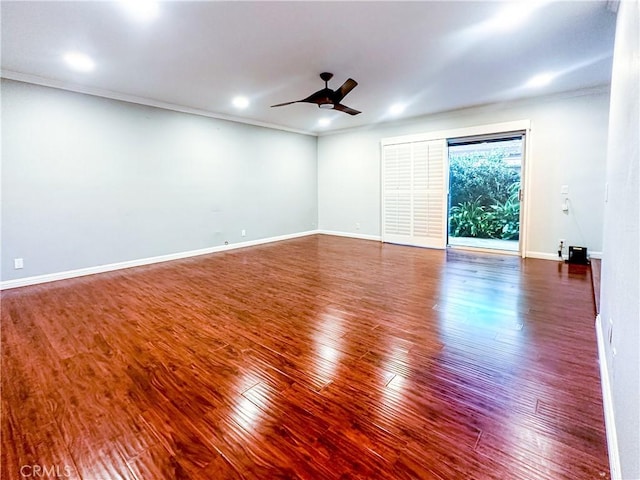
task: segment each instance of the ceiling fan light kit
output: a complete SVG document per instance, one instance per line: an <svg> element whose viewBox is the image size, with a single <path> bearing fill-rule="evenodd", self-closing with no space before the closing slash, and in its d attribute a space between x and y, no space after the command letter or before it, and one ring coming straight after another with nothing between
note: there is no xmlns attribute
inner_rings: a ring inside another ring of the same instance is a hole
<svg viewBox="0 0 640 480"><path fill-rule="evenodd" d="M346 80L340 88L333 90L328 87L328 82L334 75L328 72L324 72L319 75L325 83L325 87L303 99L274 105L271 107L277 107L284 106L296 103L310 103L317 104L319 108L326 109L334 109L352 115L356 115L362 112L346 106L340 103L345 96L359 84L356 81L350 78Z"/></svg>

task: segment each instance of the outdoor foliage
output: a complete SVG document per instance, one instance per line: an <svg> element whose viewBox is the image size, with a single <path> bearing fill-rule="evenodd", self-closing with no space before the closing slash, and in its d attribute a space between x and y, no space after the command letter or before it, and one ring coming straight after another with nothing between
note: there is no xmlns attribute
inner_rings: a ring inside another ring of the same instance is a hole
<svg viewBox="0 0 640 480"><path fill-rule="evenodd" d="M451 204L450 215L450 235L457 237L493 238L509 240L517 240L519 236L519 224L520 204L518 196L520 186L518 170L508 166L503 161L503 150L496 149L487 154L475 153L460 155L453 155L450 159Z"/></svg>
<svg viewBox="0 0 640 480"><path fill-rule="evenodd" d="M455 237L468 237L491 238L489 234L493 228L490 225L491 222L488 216L484 205L481 205L481 196L470 202L464 202L450 208L450 234Z"/></svg>
<svg viewBox="0 0 640 480"><path fill-rule="evenodd" d="M493 228L489 234L491 238L500 238L506 240L517 240L519 237L519 227L520 205L519 196L520 182L515 182L508 188L509 196L505 202L491 205L491 210L486 213Z"/></svg>

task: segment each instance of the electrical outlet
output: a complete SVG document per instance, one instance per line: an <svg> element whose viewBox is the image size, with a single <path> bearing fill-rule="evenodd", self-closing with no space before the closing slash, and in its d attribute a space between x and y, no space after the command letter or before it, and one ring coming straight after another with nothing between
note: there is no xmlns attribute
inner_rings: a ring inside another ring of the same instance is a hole
<svg viewBox="0 0 640 480"><path fill-rule="evenodd" d="M246 231L247 230L243 229L241 231L241 236L244 237L246 236Z"/></svg>
<svg viewBox="0 0 640 480"><path fill-rule="evenodd" d="M20 269L24 268L24 265L23 258L15 258L14 261L14 269Z"/></svg>
<svg viewBox="0 0 640 480"><path fill-rule="evenodd" d="M559 245L561 244L563 248L566 248L566 243L565 239L559 239Z"/></svg>
<svg viewBox="0 0 640 480"><path fill-rule="evenodd" d="M356 230L360 230L360 223L358 222L356 222L355 225Z"/></svg>

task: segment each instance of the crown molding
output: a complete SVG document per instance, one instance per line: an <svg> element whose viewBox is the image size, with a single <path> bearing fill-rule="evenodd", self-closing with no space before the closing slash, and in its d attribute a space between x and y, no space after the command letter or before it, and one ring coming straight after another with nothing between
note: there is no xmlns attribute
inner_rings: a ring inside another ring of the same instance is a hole
<svg viewBox="0 0 640 480"><path fill-rule="evenodd" d="M189 107L153 99L126 94L49 78L3 69L0 73L0 77L11 80L79 93L157 108L227 121L299 134L313 136L317 136L316 132L294 129L275 124L239 117L217 113L206 110Z"/></svg>

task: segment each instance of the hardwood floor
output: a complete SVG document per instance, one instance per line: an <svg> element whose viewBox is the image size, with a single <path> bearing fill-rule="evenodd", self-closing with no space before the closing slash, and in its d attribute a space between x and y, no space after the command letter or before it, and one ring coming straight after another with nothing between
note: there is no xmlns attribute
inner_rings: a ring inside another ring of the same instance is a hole
<svg viewBox="0 0 640 480"><path fill-rule="evenodd" d="M278 243L2 292L2 479L23 479L37 471L64 478L100 479L356 479L609 479L594 327L594 307L588 267L509 256L422 249L318 235Z"/></svg>

